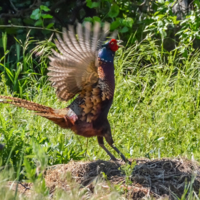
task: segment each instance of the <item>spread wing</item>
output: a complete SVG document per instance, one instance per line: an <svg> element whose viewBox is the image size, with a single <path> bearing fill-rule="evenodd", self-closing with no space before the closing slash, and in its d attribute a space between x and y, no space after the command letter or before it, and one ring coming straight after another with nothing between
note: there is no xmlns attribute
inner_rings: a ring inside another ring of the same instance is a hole
<svg viewBox="0 0 200 200"><path fill-rule="evenodd" d="M76 34L75 34L73 27L69 25L69 30L63 29L63 40L58 34L55 43L60 53L59 53L52 49L54 56L50 57L50 67L48 67L49 73L48 72L49 79L52 83L52 86L56 88L56 93L58 97L62 100L66 101L72 98L77 94L81 92L85 87L92 85L98 81L98 72L97 74L98 60L97 62L98 51L102 44L109 30L109 24L105 23L103 28L101 28L100 23L96 22L93 28L89 22L86 22L83 27L80 23L77 25Z"/></svg>

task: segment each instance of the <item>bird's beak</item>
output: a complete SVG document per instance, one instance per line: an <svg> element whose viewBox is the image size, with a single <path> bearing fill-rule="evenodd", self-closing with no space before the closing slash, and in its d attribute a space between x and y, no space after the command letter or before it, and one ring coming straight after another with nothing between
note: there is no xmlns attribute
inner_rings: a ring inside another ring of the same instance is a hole
<svg viewBox="0 0 200 200"><path fill-rule="evenodd" d="M117 45L120 47L125 47L122 45L119 44L123 42L122 40L117 40Z"/></svg>

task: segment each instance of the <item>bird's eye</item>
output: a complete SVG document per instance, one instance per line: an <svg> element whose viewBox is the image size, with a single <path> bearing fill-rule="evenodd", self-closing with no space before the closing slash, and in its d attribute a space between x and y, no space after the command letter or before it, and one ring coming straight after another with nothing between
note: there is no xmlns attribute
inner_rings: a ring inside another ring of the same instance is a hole
<svg viewBox="0 0 200 200"><path fill-rule="evenodd" d="M115 42L111 42L112 46L114 43Z"/></svg>

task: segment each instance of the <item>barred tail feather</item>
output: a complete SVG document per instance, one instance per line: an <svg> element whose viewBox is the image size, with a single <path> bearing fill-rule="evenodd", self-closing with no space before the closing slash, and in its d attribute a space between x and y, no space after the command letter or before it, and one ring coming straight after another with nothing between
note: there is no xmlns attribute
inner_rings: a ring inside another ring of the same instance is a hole
<svg viewBox="0 0 200 200"><path fill-rule="evenodd" d="M29 110L31 110L42 113L52 113L53 111L53 109L49 107L38 104L33 102L18 98L15 97L3 96L0 95L0 103L9 104L16 105L14 106L25 108Z"/></svg>
<svg viewBox="0 0 200 200"><path fill-rule="evenodd" d="M63 128L70 128L75 121L72 121L72 117L68 116L68 114L71 114L71 110L70 112L69 109L59 109L61 110L54 109L50 107L44 106L33 102L18 98L15 97L3 96L0 95L0 103L9 104L16 105L14 106L25 108L29 110L35 111L34 115L35 114L41 116L48 119L52 121Z"/></svg>

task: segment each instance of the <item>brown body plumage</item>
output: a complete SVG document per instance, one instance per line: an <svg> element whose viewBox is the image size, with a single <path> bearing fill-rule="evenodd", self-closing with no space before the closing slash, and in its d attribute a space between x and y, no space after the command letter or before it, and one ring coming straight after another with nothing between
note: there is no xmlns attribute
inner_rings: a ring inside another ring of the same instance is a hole
<svg viewBox="0 0 200 200"><path fill-rule="evenodd" d="M105 150L112 160L117 160L106 148L103 142L103 138L105 138L109 145L119 153L124 161L126 161L126 159L113 144L113 141L109 123L107 119L107 115L113 100L115 84L114 75L114 64L113 66L114 53L118 48L117 41L114 39L102 46L102 44L109 30L109 26L106 22L102 30L99 23L95 23L93 30L91 30L91 24L86 22L83 28L82 25L78 24L77 29L77 38L71 25L69 31L63 30L63 41L58 34L57 36L58 40L55 43L60 53L53 50L54 56L50 57L51 60L48 75L53 87L55 87L57 96L63 101L67 101L78 95L75 99L67 108L59 109L55 109L18 98L4 96L0 96L1 103L8 103L20 107L35 111L36 114L46 118L63 128L70 129L80 136L88 137L97 136L99 145ZM102 50L98 53L100 48Z"/></svg>

